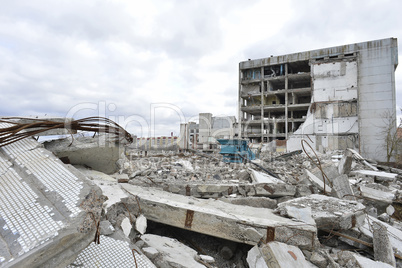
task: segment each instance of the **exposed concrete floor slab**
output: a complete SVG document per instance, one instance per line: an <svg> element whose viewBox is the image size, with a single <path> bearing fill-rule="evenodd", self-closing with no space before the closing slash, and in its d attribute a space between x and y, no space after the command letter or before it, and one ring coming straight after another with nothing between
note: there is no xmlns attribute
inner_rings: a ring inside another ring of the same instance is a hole
<svg viewBox="0 0 402 268"><path fill-rule="evenodd" d="M316 244L316 227L276 215L271 209L262 208L248 207L230 204L217 200L210 199L206 200L174 194L151 188L145 188L128 184L120 184L124 189L131 194L138 197L141 209L141 213L150 220L218 237L238 242L254 245L261 241L265 242L275 240L298 246L302 248L310 249Z"/></svg>
<svg viewBox="0 0 402 268"><path fill-rule="evenodd" d="M342 200L337 198L314 194L309 196L298 198L281 203L278 205L278 209L283 215L287 215L287 206L294 206L298 208L302 208L311 207L311 215L317 224L317 228L330 229L328 230L334 229L338 230L340 229L345 230L363 225L365 216L364 211L365 206L355 201ZM303 218L299 219L303 221Z"/></svg>
<svg viewBox="0 0 402 268"><path fill-rule="evenodd" d="M66 268L81 267L130 267L153 268L157 268L146 256L135 251L131 249L129 243L125 241L117 240L106 236L100 235L100 244L92 243L80 253L75 261ZM135 254L135 260L133 255L133 254Z"/></svg>
<svg viewBox="0 0 402 268"><path fill-rule="evenodd" d="M80 250L86 247L94 237L94 231L83 226L87 213L80 205L90 193L97 194L99 189L88 184L86 178L71 166L65 165L50 152L42 148L41 144L31 139L25 139L0 148L0 243L2 249L0 253L0 267L31 266L52 267L65 265L78 254Z"/></svg>

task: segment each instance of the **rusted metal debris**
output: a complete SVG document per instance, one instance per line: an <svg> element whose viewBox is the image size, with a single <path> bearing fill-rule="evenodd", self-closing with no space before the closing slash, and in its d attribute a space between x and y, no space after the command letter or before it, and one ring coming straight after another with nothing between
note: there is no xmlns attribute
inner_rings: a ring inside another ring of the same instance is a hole
<svg viewBox="0 0 402 268"><path fill-rule="evenodd" d="M130 143L134 142L132 136L122 127L110 119L102 117L89 117L77 120L73 120L64 122L57 122L49 120L39 119L30 119L34 123L19 123L15 121L23 118L19 117L9 117L0 119L0 123L4 123L11 124L11 126L0 128L0 147L10 144L28 137L32 137L49 130L60 129L65 129L72 133L74 131L86 131L98 133L106 133L113 134L118 138L125 139Z"/></svg>

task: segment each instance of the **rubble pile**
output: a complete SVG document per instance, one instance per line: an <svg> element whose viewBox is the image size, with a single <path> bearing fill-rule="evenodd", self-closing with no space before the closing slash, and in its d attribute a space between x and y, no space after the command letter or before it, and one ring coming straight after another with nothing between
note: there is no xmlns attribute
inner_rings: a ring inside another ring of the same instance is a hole
<svg viewBox="0 0 402 268"><path fill-rule="evenodd" d="M287 260L298 260L293 267L311 267L312 264L318 267L383 267L402 267L402 226L399 215L401 188L401 170L393 169L396 173L385 172L383 166L364 159L353 150L331 154L319 154L319 167L315 158L310 159L303 152L283 157L274 154L264 155L256 163L276 174L276 178L265 173L249 163L223 163L218 155L204 156L191 153L149 155L145 157L139 153L130 155L127 168L112 176L117 178L126 173L128 184L157 189L187 197L217 200L240 207L251 207L268 209L280 217L288 218L302 226L311 226L315 231L316 238L310 237L311 247L289 241L300 233L288 234L287 240L280 236L275 229L273 237L260 231L260 243L254 243L254 248L235 262L229 263L235 267L266 267L258 265L270 262L268 255L275 259L279 267L291 267ZM216 264L212 260L221 257L219 251L210 252L211 261L206 264L200 256L202 249L183 241L199 253L194 259L208 267L226 267L224 263ZM160 222L157 215L148 216L148 220ZM164 254L162 249L158 249L149 256ZM132 201L133 211L138 211L138 203ZM288 255L284 261L279 258L285 258L278 248L285 251ZM145 248L153 248L149 242ZM123 187L126 191L130 192L129 187ZM162 195L155 191L152 195ZM219 218L219 212L214 217ZM236 240L221 235L227 239ZM187 201L191 204L196 201Z"/></svg>
<svg viewBox="0 0 402 268"><path fill-rule="evenodd" d="M54 141L45 145L59 156L63 163L34 140L30 140L30 147L19 152L21 145L0 148L3 165L3 181L9 180L8 173L13 172L16 181L23 180L36 192L47 198L39 199L62 209L67 203L79 218L72 218L68 210L64 216L54 240L44 236L43 240L47 247L61 248L67 236L82 238L78 248L70 244L67 251L47 258L34 242L25 248L25 256L19 247L11 247L13 256L0 252L0 267L9 267L29 259L36 259L38 263L56 267L61 255L68 267L106 266L109 262L119 266L142 267L373 267L402 267L402 209L401 170L385 167L362 157L351 148L341 152L309 155L299 151L286 154L272 154L262 151L259 159L245 163L225 163L220 155L194 152L157 151L149 152L134 150L122 145L108 142L103 146L79 143L63 148L67 141ZM55 180L63 186L67 179L74 181L82 191L73 192L79 202L65 203L67 191L51 190L41 172L55 169L45 174L61 174L59 170L70 170ZM12 229L13 219L2 212L1 217L7 220L0 234L7 245L22 243L21 236L27 229ZM41 152L37 160L33 154L26 163L22 161L24 155L33 153L31 147ZM59 220L49 209L49 219ZM107 160L106 155L113 151L113 157ZM78 220L77 231L71 225ZM10 197L15 198L10 183ZM65 226L69 226L69 232L61 231ZM106 164L96 163L99 158ZM23 258L13 258L21 253ZM87 157L77 158L84 153ZM89 157L94 149L95 155Z"/></svg>

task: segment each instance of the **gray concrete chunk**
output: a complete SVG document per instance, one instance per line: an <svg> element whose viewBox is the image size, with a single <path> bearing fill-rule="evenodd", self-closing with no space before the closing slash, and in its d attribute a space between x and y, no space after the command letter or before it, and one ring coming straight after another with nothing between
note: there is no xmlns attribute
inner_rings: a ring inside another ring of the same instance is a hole
<svg viewBox="0 0 402 268"><path fill-rule="evenodd" d="M154 189L141 187L127 184L120 184L126 191L134 196L138 196L142 213L149 220L166 224L238 242L254 245L260 242L261 238L259 234L263 234L262 241L268 241L274 240L279 241L285 241L290 244L298 246L302 248L312 248L316 242L316 229L314 226L302 225L298 222L274 214L272 210L264 208L245 207L234 205L211 199L206 200L174 194ZM255 231L249 232L252 227Z"/></svg>

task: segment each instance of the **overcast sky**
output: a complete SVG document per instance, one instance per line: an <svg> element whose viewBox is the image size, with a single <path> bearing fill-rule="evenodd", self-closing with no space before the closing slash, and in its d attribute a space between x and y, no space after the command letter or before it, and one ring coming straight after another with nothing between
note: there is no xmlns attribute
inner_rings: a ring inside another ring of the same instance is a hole
<svg viewBox="0 0 402 268"><path fill-rule="evenodd" d="M130 131L139 136L148 136L148 126L155 125L155 135L178 135L180 122L191 120L201 112L209 112L215 115L237 115L238 73L238 62L246 60L373 40L394 37L402 44L402 1L396 0L371 1L367 0L312 1L288 0L274 1L258 0L163 0L157 1L111 0L107 1L87 0L0 0L0 74L1 102L0 115L15 116L35 115L70 116L78 119L87 116L106 116L116 120ZM396 70L397 105L402 108L402 65ZM399 56L402 51L399 45Z"/></svg>

